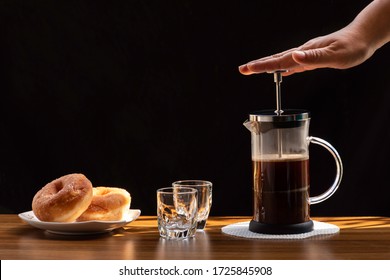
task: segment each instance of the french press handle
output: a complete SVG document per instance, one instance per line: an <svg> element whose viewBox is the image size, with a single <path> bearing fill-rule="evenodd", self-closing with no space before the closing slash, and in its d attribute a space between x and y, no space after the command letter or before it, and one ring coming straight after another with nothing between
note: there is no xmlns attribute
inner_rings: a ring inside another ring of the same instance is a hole
<svg viewBox="0 0 390 280"><path fill-rule="evenodd" d="M309 199L310 204L315 204L323 202L334 194L340 185L343 174L343 167L341 159L336 149L328 142L320 138L311 136L307 139L309 143L317 144L325 148L331 153L335 160L336 166L336 176L334 181L332 185L328 190L321 194L317 196L311 197Z"/></svg>

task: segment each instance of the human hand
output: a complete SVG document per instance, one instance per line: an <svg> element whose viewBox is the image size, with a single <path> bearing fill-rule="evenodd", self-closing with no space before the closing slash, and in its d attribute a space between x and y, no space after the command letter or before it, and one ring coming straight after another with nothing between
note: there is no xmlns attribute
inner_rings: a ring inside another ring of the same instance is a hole
<svg viewBox="0 0 390 280"><path fill-rule="evenodd" d="M296 73L319 68L325 68L346 69L357 65L363 62L371 56L375 50L373 50L360 34L347 26L339 31L332 33L328 35L315 38L298 47L273 55L252 61L240 66L239 69L240 73L247 75L267 72L271 72L283 69L288 71L282 74L286 76Z"/></svg>

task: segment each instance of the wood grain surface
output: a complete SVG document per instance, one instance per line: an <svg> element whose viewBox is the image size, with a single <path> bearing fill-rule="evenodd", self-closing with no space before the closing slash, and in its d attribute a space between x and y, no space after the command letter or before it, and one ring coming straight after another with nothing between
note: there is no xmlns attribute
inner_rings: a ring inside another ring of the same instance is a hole
<svg viewBox="0 0 390 280"><path fill-rule="evenodd" d="M197 233L195 238L178 241L171 241L160 238L157 229L156 216L142 216L137 220L126 226L109 233L83 236L70 236L54 234L33 227L25 223L16 215L2 214L0 218L0 260L33 259L45 260L52 259L64 260L68 259L99 260L117 260L136 259L140 260L163 259L196 259L200 260L211 259L216 260L233 259L278 259L282 260L291 259L305 260L310 259L320 260L325 259L359 259L363 260L390 259L390 218L384 217L330 217L312 218L316 220L334 224L339 226L341 230L338 234L319 236L301 240L255 240L235 237L221 233L221 227L238 222L248 221L251 217L210 217L205 231Z"/></svg>

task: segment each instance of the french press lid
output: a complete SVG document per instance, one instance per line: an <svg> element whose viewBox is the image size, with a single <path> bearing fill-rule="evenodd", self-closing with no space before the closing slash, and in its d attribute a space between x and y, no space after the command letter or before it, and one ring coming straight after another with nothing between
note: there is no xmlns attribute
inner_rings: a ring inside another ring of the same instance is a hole
<svg viewBox="0 0 390 280"><path fill-rule="evenodd" d="M249 121L244 125L253 132L259 133L259 132L263 133L273 129L279 129L292 128L299 127L305 124L305 121L310 120L310 112L306 110L292 109L288 109L283 112L284 113L279 115L272 110L263 110L254 112L249 115Z"/></svg>
<svg viewBox="0 0 390 280"><path fill-rule="evenodd" d="M273 110L263 110L252 112L249 116L249 121L264 122L269 122L282 123L289 122L302 121L310 119L310 112L306 110L296 109L285 109L282 114L278 114Z"/></svg>

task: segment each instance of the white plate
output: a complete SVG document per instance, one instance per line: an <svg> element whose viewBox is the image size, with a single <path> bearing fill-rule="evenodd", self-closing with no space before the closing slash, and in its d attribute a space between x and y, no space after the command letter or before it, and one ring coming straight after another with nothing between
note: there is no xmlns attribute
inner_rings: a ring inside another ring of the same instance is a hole
<svg viewBox="0 0 390 280"><path fill-rule="evenodd" d="M18 215L21 219L29 224L34 227L45 230L52 233L70 235L81 235L102 233L111 231L117 228L123 227L125 225L130 223L138 218L141 214L141 210L135 209L130 209L124 220L118 221L95 221L73 222L68 223L64 222L45 222L38 220L32 211L25 212Z"/></svg>

